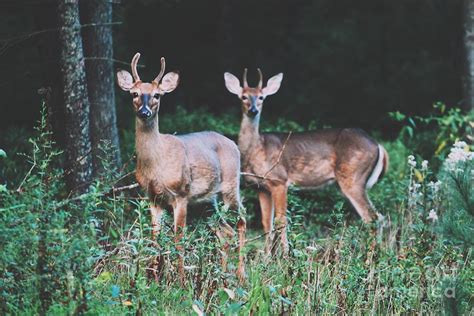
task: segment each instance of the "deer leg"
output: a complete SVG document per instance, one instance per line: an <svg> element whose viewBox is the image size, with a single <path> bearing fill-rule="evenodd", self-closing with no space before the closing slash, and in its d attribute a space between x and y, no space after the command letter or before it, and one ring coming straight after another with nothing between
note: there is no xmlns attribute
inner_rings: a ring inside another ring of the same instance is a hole
<svg viewBox="0 0 474 316"><path fill-rule="evenodd" d="M155 205L151 205L150 209L152 224L152 230L153 242L156 242L158 236L160 232L161 226L162 215L163 213L163 208L160 206ZM150 268L151 272L151 276L156 280L154 281L158 281L159 277L158 276L160 268L160 262L162 262L161 258L162 259L161 255L157 255L153 260L153 261Z"/></svg>
<svg viewBox="0 0 474 316"><path fill-rule="evenodd" d="M246 231L246 222L244 217L240 217L239 221L237 223L237 227L239 243L238 251L239 253L239 259L238 268L236 274L240 282L243 282L245 279L245 263L244 259L243 249L245 245ZM223 198L225 205L232 209L236 209L239 210L242 206L240 202L240 195L238 189L238 185L236 186L234 185L231 191L223 194ZM224 247L228 247L226 252L223 254L225 259L227 259L229 244L225 244ZM228 227L227 230L228 232L229 228L232 232L232 238L235 233L235 231L226 223ZM227 260L223 264L227 265Z"/></svg>
<svg viewBox="0 0 474 316"><path fill-rule="evenodd" d="M275 230L280 236L283 256L287 256L289 249L287 237L287 219L286 215L287 211L287 192L288 188L284 185L279 185L272 188L271 193L275 209Z"/></svg>
<svg viewBox="0 0 474 316"><path fill-rule="evenodd" d="M238 268L236 274L238 278L241 283L245 280L245 264L243 250L246 240L246 222L245 218L241 217L237 223L238 236L239 240L239 245L238 249L239 255L239 259Z"/></svg>
<svg viewBox="0 0 474 316"><path fill-rule="evenodd" d="M182 286L184 283L185 278L184 269L184 249L181 243L180 243L184 233L184 227L186 226L187 204L187 200L182 198L175 200L174 207L174 224L175 238L176 248L179 252L178 267L178 271L180 279Z"/></svg>
<svg viewBox="0 0 474 316"><path fill-rule="evenodd" d="M235 234L235 232L232 228L227 222L223 221L220 223L220 227L219 230L217 230L216 234L219 239L222 246L222 248L221 255L222 253L221 262L221 267L223 272L226 272L227 268L227 260L229 251L231 244L231 242Z"/></svg>
<svg viewBox="0 0 474 316"><path fill-rule="evenodd" d="M365 183L360 184L356 184L347 180L338 182L342 192L346 196L358 213L365 223L369 223L373 221L376 217L371 203L367 196L367 193L365 187Z"/></svg>
<svg viewBox="0 0 474 316"><path fill-rule="evenodd" d="M265 246L265 253L270 254L272 244L273 240L273 225L274 213L273 206L272 197L270 193L265 191L259 191L258 196L261 209L262 223L264 231L266 235Z"/></svg>
<svg viewBox="0 0 474 316"><path fill-rule="evenodd" d="M161 223L163 212L163 208L159 206L155 205L151 205L150 209L152 224L152 236L155 241L160 232L161 228Z"/></svg>

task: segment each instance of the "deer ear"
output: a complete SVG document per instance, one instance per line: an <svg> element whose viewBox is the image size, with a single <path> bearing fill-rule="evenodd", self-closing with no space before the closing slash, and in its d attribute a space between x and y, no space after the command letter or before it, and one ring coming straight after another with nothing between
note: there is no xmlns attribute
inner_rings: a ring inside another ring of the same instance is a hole
<svg viewBox="0 0 474 316"><path fill-rule="evenodd" d="M279 89L281 85L281 82L283 78L283 73L280 73L272 77L268 80L267 85L264 89L263 87L262 93L266 96L275 94Z"/></svg>
<svg viewBox="0 0 474 316"><path fill-rule="evenodd" d="M131 75L128 71L123 70L119 70L117 73L117 82L121 89L125 91L129 91L133 86L133 79Z"/></svg>
<svg viewBox="0 0 474 316"><path fill-rule="evenodd" d="M225 72L224 74L225 84L228 91L239 96L240 97L242 93L242 88L240 85L239 79L232 74L228 72Z"/></svg>
<svg viewBox="0 0 474 316"><path fill-rule="evenodd" d="M179 74L175 72L168 72L163 78L160 84L159 83L159 88L163 94L166 93L172 92L177 86L179 82Z"/></svg>

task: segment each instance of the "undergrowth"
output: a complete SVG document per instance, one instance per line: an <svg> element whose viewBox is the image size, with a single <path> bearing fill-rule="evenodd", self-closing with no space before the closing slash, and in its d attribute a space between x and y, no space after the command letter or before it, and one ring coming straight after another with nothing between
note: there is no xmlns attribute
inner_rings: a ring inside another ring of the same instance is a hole
<svg viewBox="0 0 474 316"><path fill-rule="evenodd" d="M277 254L270 258L263 253L264 238L261 234L254 191L244 189L244 203L248 211L249 228L245 250L247 278L241 285L234 275L237 262L234 242L228 270L224 271L220 263L221 249L214 229L225 210L220 209L218 214L209 210L191 220L182 242L185 249L186 285L179 285L176 267L177 251L173 239L171 214L164 215L164 227L156 240L152 240L147 201L141 192L114 192L111 188L124 178L108 165L106 145L103 159L107 172L99 176L87 193L77 197L69 197L63 181L65 171L60 168L61 155L51 138L44 112L35 136L29 141L28 168L15 166L26 161L12 158L14 151L5 147L7 157L0 157L4 175L13 170L26 170L18 180L5 181L0 187L0 313L5 315L22 314L124 314L259 314L378 314L425 313L468 314L473 312L474 274L472 255L473 237L473 155L467 143L457 142L437 170L431 169L428 161L414 157L404 144L403 138L384 144L391 158L390 172L370 192L371 199L384 218L372 226L364 225L335 187L312 193L291 192L289 198L289 237L291 249L288 259ZM235 136L238 125L227 117L217 118L205 113L189 116L183 126L174 124L176 117L163 120L163 127L180 129L192 125L197 129L213 129ZM274 129L299 129L295 122ZM181 109L177 115L186 117L186 111Z"/></svg>

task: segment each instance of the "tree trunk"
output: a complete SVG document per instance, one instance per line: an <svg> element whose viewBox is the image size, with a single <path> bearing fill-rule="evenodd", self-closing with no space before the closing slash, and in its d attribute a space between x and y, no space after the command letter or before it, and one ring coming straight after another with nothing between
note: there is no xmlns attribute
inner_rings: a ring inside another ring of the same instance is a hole
<svg viewBox="0 0 474 316"><path fill-rule="evenodd" d="M86 82L85 68L80 29L78 0L58 0L58 10L60 31L59 33L61 49L61 65L64 99L65 125L65 141L66 167L68 171L67 184L70 189L80 193L86 191L92 175L91 148L89 133L89 103Z"/></svg>
<svg viewBox="0 0 474 316"><path fill-rule="evenodd" d="M464 87L464 100L463 104L466 111L474 110L474 0L464 0L464 6L463 10L464 20L464 41L466 62L465 66Z"/></svg>
<svg viewBox="0 0 474 316"><path fill-rule="evenodd" d="M88 0L82 2L80 7L81 13L82 24L99 24L96 26L86 27L83 29L84 49L86 59L86 73L89 98L91 107L90 112L90 130L94 173L101 173L102 169L100 144L105 140L112 146L112 166L117 167L121 165L118 131L117 132L116 118L114 72L112 59L113 53L112 27L110 24L112 21L112 1L100 0Z"/></svg>

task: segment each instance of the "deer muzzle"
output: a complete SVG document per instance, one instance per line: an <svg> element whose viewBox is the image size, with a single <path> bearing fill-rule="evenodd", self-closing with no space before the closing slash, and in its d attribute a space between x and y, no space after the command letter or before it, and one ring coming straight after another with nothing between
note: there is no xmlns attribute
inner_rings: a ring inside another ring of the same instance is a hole
<svg viewBox="0 0 474 316"><path fill-rule="evenodd" d="M149 94L144 94L141 96L142 104L140 108L139 108L137 112L137 116L141 119L149 119L152 115L152 111L149 106L149 102L150 96Z"/></svg>

